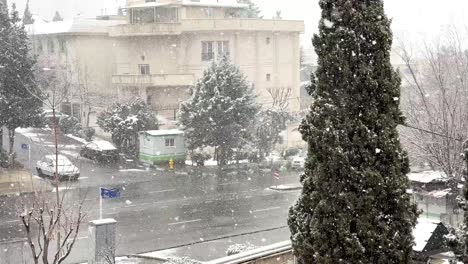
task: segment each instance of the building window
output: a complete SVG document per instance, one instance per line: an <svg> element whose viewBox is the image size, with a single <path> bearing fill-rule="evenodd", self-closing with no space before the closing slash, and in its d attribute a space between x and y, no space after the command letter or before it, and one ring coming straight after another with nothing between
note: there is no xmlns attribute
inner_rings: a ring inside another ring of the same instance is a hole
<svg viewBox="0 0 468 264"><path fill-rule="evenodd" d="M202 61L208 61L213 60L214 55L213 50L213 42L211 41L204 41L206 42L202 42Z"/></svg>
<svg viewBox="0 0 468 264"><path fill-rule="evenodd" d="M175 145L175 139L173 138L169 138L165 139L165 146L168 147L174 147Z"/></svg>
<svg viewBox="0 0 468 264"><path fill-rule="evenodd" d="M150 73L150 68L149 64L140 64L139 66L139 70L141 75L149 75Z"/></svg>
<svg viewBox="0 0 468 264"><path fill-rule="evenodd" d="M217 43L217 47L218 57L224 56L229 57L230 53L229 45L229 41L218 41Z"/></svg>
<svg viewBox="0 0 468 264"><path fill-rule="evenodd" d="M268 82L271 81L271 74L267 73L269 74L266 74L266 79Z"/></svg>
<svg viewBox="0 0 468 264"><path fill-rule="evenodd" d="M55 53L55 48L54 41L51 39L49 39L48 42L48 52L51 53Z"/></svg>
<svg viewBox="0 0 468 264"><path fill-rule="evenodd" d="M65 40L61 39L60 41L59 39L60 51L61 53L65 53L66 49L66 44Z"/></svg>
<svg viewBox="0 0 468 264"><path fill-rule="evenodd" d="M214 9L212 8L204 8L204 11L207 18L213 18L214 16Z"/></svg>

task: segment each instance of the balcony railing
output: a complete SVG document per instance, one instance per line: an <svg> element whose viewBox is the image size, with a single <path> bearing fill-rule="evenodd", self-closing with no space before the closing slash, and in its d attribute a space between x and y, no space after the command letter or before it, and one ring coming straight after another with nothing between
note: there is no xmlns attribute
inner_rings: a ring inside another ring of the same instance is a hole
<svg viewBox="0 0 468 264"><path fill-rule="evenodd" d="M133 86L141 85L152 86L165 86L163 87L172 86L190 86L194 84L195 80L194 75L190 74L163 74L141 75L134 75L127 74L123 75L113 75L112 80L113 84Z"/></svg>
<svg viewBox="0 0 468 264"><path fill-rule="evenodd" d="M161 23L139 24L128 24L111 27L109 32L110 36L116 37L137 36L168 35L178 35L184 32L202 32L225 31L251 31L288 32L297 32L299 33L304 32L304 21L280 20L252 19L184 19L186 20L181 20L177 23Z"/></svg>

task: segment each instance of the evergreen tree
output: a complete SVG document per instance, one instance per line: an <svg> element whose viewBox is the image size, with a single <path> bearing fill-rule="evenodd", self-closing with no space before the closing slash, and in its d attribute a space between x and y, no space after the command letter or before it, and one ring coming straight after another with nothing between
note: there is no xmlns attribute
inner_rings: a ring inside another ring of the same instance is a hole
<svg viewBox="0 0 468 264"><path fill-rule="evenodd" d="M23 25L20 22L18 14L14 5L11 14L7 12L0 12L0 127L5 127L8 129L10 145L9 153L12 158L15 135L15 129L22 127L27 127L36 125L39 120L42 113L42 101L36 96L32 96L41 94L37 85L34 72L35 61L30 53L29 46L29 41Z"/></svg>
<svg viewBox="0 0 468 264"><path fill-rule="evenodd" d="M250 131L255 117L259 110L259 108L255 101L251 85L247 82L246 78L241 72L238 67L231 63L228 58L225 57L220 60L212 63L210 67L205 71L202 77L197 83L194 89L192 98L188 101L182 104L180 111L180 123L183 127L187 141L189 150L193 150L209 146L215 148L215 154L218 164L224 165L233 155L233 149L243 147L251 138Z"/></svg>
<svg viewBox="0 0 468 264"><path fill-rule="evenodd" d="M138 132L158 129L158 124L156 118L146 104L141 99L137 99L126 104L122 104L116 103L103 112L98 116L97 123L102 130L111 133L113 143L124 153L132 157L137 157L138 153Z"/></svg>
<svg viewBox="0 0 468 264"><path fill-rule="evenodd" d="M261 18L260 15L261 11L259 7L251 0L242 0L241 3L249 5L248 6L248 8L243 11L242 14L243 17L252 18Z"/></svg>
<svg viewBox="0 0 468 264"><path fill-rule="evenodd" d="M458 197L459 202L459 206L463 209L464 213L464 217L463 224L461 230L457 230L458 232L455 231L453 235L456 239L448 242L449 246L456 255L458 259L464 263L468 263L468 201L468 144L468 140L464 142L463 147L464 149L463 158L465 162L465 167L463 172L463 176L464 182L463 191L461 197Z"/></svg>
<svg viewBox="0 0 468 264"><path fill-rule="evenodd" d="M56 11L54 16L52 20L54 21L52 22L63 21L63 19L61 15L60 15L58 11Z"/></svg>
<svg viewBox="0 0 468 264"><path fill-rule="evenodd" d="M308 143L308 155L305 172L301 177L303 189L298 201L290 210L288 222L292 234L291 239L299 263L410 263L413 243L412 231L417 219L417 209L407 193L409 165L407 155L401 148L397 127L404 119L399 109L400 79L390 63L390 52L392 44L390 21L385 14L382 0L321 0L322 14L318 35L314 36L313 43L318 55L318 68L309 90L314 99L310 112L299 128L304 138Z"/></svg>
<svg viewBox="0 0 468 264"><path fill-rule="evenodd" d="M28 0L26 4L25 10L24 11L23 20L23 24L25 25L29 25L34 23L34 19L33 19L31 11L30 13L29 4L29 0Z"/></svg>

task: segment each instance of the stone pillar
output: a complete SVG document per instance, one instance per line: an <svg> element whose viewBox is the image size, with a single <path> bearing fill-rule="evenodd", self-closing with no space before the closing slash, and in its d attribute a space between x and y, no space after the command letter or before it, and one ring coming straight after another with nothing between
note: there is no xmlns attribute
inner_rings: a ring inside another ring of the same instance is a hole
<svg viewBox="0 0 468 264"><path fill-rule="evenodd" d="M115 263L115 253L116 225L117 221L113 219L103 219L99 220L90 221L88 230L89 232L89 247L88 264L104 264Z"/></svg>

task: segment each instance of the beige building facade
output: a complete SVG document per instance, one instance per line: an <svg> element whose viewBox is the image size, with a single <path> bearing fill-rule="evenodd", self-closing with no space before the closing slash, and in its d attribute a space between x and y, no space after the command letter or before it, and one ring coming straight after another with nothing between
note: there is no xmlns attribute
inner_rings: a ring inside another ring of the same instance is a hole
<svg viewBox="0 0 468 264"><path fill-rule="evenodd" d="M121 17L101 17L97 19L75 19L71 21L36 24L28 28L37 55L54 59L70 67L82 84L86 80L93 98L108 98L95 100L92 104L93 113L115 101L125 101L137 96L145 100L158 115L170 120L175 119L179 104L190 97L190 89L212 61L222 56L227 56L238 66L252 84L260 103L267 105L273 101L269 92L280 89L291 89L288 100L290 112L300 111L300 35L304 30L304 23L300 21L255 19L244 18L243 12L248 6L231 0L218 1L214 0L189 1L185 0L128 0ZM80 116L86 116L90 107L81 107ZM54 42L54 50L50 48L50 42ZM76 103L82 103L75 98Z"/></svg>

